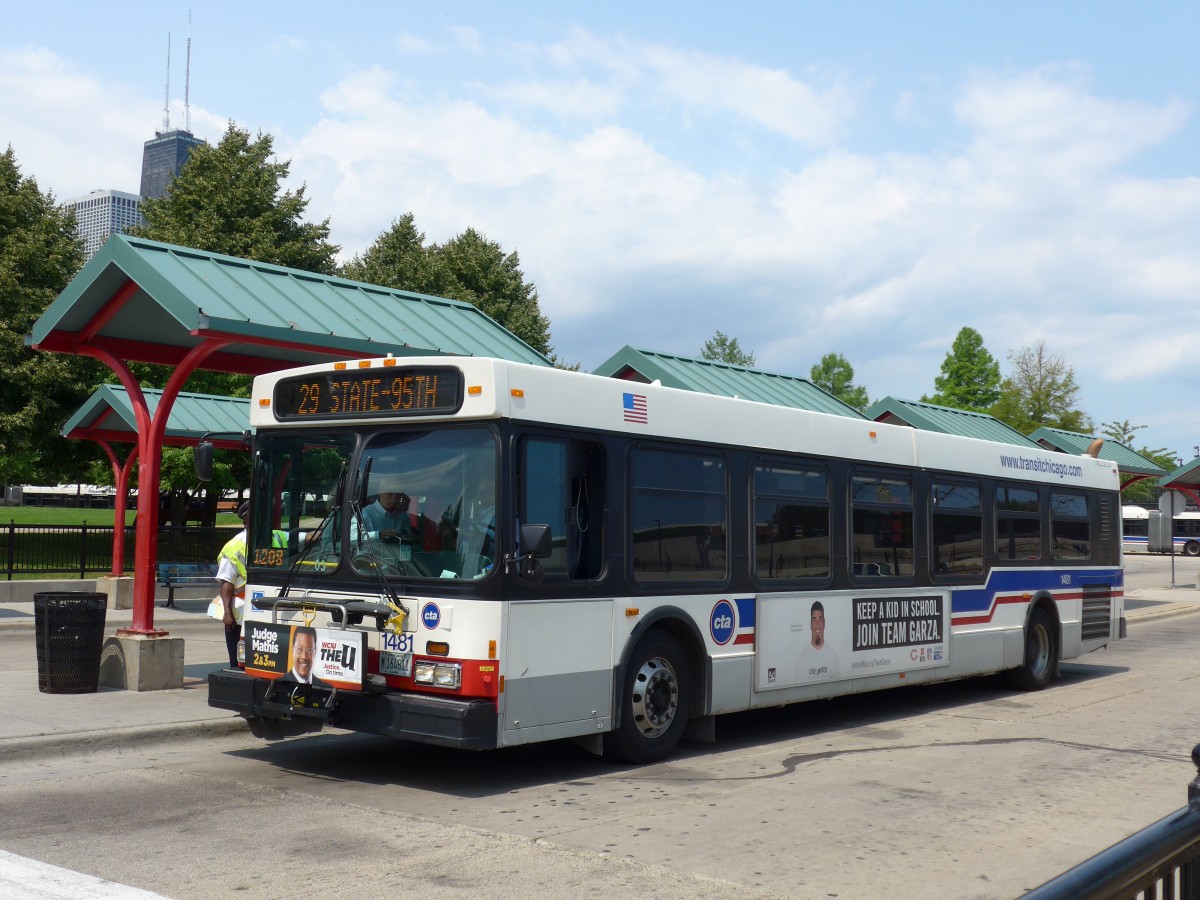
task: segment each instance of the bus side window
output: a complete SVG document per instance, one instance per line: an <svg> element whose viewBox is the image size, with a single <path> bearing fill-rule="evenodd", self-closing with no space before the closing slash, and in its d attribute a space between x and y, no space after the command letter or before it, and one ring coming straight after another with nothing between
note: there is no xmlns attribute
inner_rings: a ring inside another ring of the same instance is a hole
<svg viewBox="0 0 1200 900"><path fill-rule="evenodd" d="M568 512L568 532L569 538L568 573L571 578L590 579L598 577L603 569L603 515L605 507L606 485L605 453L601 445L572 441L569 446L568 456L571 475L571 489Z"/></svg>
<svg viewBox="0 0 1200 900"><path fill-rule="evenodd" d="M522 447L520 476L521 490L519 517L522 524L545 524L551 528L551 556L542 561L548 578L592 579L598 577L603 567L603 511L605 507L605 468L603 447L596 444L552 438L531 437L526 439Z"/></svg>

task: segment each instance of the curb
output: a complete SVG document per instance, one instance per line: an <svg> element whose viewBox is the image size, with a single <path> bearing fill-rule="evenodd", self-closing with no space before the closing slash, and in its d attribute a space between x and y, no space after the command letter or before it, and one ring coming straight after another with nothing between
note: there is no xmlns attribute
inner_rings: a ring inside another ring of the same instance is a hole
<svg viewBox="0 0 1200 900"><path fill-rule="evenodd" d="M1147 610L1136 615L1126 616L1130 626L1140 622L1179 616L1200 611L1200 604L1192 603L1176 603L1164 608Z"/></svg>
<svg viewBox="0 0 1200 900"><path fill-rule="evenodd" d="M0 763L32 758L45 761L49 756L61 760L107 751L128 751L159 743L175 740L225 737L241 733L250 734L245 719L236 715L227 719L216 719L145 726L135 726L101 730L41 735L0 740Z"/></svg>

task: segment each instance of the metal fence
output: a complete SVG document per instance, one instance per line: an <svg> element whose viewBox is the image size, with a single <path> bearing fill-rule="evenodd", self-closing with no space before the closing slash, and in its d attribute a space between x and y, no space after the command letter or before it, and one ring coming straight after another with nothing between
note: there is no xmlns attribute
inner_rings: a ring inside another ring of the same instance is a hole
<svg viewBox="0 0 1200 900"><path fill-rule="evenodd" d="M4 558L3 565L9 581L16 576L75 575L82 579L112 572L114 526L63 526L21 525L9 523L3 531ZM187 527L165 526L158 529L156 555L159 562L184 563L213 563L225 543L240 531L239 527ZM135 527L127 526L125 530L124 568L127 573L133 572L135 548Z"/></svg>
<svg viewBox="0 0 1200 900"><path fill-rule="evenodd" d="M1118 843L1025 895L1025 900L1125 900L1200 900L1200 744L1192 749L1192 760L1199 772L1188 788L1188 805Z"/></svg>

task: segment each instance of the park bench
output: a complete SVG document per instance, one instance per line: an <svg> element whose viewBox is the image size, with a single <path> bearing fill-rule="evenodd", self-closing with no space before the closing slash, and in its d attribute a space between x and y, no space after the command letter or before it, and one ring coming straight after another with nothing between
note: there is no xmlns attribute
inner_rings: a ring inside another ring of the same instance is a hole
<svg viewBox="0 0 1200 900"><path fill-rule="evenodd" d="M179 587L209 586L216 590L215 579L218 567L217 563L157 563L157 583L168 589L168 600L165 606L174 607L174 590Z"/></svg>

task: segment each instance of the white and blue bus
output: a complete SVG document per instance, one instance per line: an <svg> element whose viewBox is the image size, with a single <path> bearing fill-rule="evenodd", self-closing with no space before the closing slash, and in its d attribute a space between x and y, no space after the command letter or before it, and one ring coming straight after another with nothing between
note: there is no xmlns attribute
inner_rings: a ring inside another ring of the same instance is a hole
<svg viewBox="0 0 1200 900"><path fill-rule="evenodd" d="M243 667L210 676L210 704L242 713L259 736L287 736L331 726L457 748L488 749L570 737L617 759L644 763L670 755L686 732L709 740L722 713L1000 672L1018 689L1037 690L1050 683L1060 664L1125 636L1118 472L1111 462L704 394L492 359L440 357L366 360L309 367L255 378L250 423L256 429Z"/></svg>
<svg viewBox="0 0 1200 900"><path fill-rule="evenodd" d="M1123 546L1126 551L1134 551L1147 552L1151 550L1150 533L1150 512L1143 507L1127 505L1122 508ZM1200 511L1186 511L1177 515L1172 522L1172 552L1189 556L1200 556ZM1165 537L1162 549L1153 552L1165 552Z"/></svg>
<svg viewBox="0 0 1200 900"><path fill-rule="evenodd" d="M1149 548L1149 511L1142 507L1134 505L1124 505L1122 509L1122 531L1123 549L1127 552L1147 552Z"/></svg>

